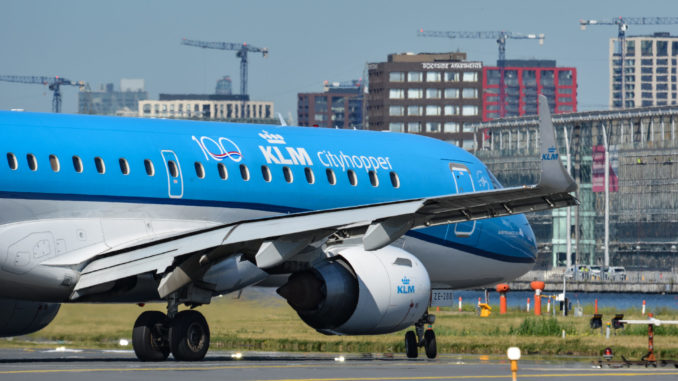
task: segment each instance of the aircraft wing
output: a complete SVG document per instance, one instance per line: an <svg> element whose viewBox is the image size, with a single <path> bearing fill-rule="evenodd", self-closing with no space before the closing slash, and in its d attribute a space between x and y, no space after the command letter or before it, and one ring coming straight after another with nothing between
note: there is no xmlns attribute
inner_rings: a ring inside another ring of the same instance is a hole
<svg viewBox="0 0 678 381"><path fill-rule="evenodd" d="M164 274L158 290L162 298L186 285L203 273L209 265L237 252L252 253L256 265L264 269L279 265L300 252L312 242L338 240L361 236L365 250L375 250L390 244L411 229L536 211L575 205L579 202L569 193L576 190L576 184L564 168L558 156L555 144L555 135L546 99L540 96L541 172L540 182L535 185L432 197L294 214L239 222L200 230L106 253L86 264L76 285L74 299L82 290L116 280L148 272Z"/></svg>

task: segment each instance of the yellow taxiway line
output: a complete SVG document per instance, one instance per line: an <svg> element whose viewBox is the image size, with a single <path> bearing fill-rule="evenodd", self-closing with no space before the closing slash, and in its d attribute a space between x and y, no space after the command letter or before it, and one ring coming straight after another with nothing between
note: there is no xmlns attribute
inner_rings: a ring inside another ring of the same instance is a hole
<svg viewBox="0 0 678 381"><path fill-rule="evenodd" d="M236 366L174 367L116 368L88 368L66 369L48 369L14 370L0 371L0 375L5 374L38 374L63 373L135 372L200 371L237 369L286 368L300 368L317 367L318 364L310 365L240 366ZM460 375L440 376L364 377L317 378L301 378L269 379L261 381L377 381L396 380L400 381L413 380L447 380L470 379L506 379L511 374L491 375ZM597 371L593 370L589 372L573 372L518 374L520 379L531 378L543 379L548 377L552 378L556 377L560 378L567 377L573 378L594 377L626 377L678 375L678 371L663 371L651 370L640 372L629 372Z"/></svg>

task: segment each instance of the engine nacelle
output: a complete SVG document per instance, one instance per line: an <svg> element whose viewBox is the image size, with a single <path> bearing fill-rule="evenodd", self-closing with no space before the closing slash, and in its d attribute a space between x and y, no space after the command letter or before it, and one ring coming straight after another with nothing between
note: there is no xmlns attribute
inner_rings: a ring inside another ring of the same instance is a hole
<svg viewBox="0 0 678 381"><path fill-rule="evenodd" d="M47 326L55 317L60 307L60 304L25 301L6 299L0 299L0 337L7 337L18 336L33 333Z"/></svg>
<svg viewBox="0 0 678 381"><path fill-rule="evenodd" d="M423 264L413 255L401 249L389 246L375 251L365 251L361 246L340 248L332 259L308 270L293 274L285 285L278 289L278 293L287 299L288 303L296 310L303 321L320 332L328 334L376 334L393 332L409 327L422 317L428 307L431 287L429 276Z"/></svg>

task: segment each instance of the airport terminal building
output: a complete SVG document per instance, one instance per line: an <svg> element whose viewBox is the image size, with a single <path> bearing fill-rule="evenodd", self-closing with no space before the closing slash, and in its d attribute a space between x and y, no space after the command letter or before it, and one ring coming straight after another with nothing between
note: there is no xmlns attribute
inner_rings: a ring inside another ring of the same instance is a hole
<svg viewBox="0 0 678 381"><path fill-rule="evenodd" d="M605 207L604 186L605 151L603 133L607 133L610 169L609 176L609 249L611 266L642 267L658 269L669 269L678 266L678 149L678 106L662 106L621 110L572 113L553 116L561 158L565 164L569 145L572 177L579 183L578 198L582 205L571 209L571 225L567 227L566 208L528 215L539 244L539 261L537 268L547 268L564 265L567 251L567 234L571 237L572 264L604 264ZM491 121L474 125L477 131L476 155L487 164L490 169L506 187L538 182L539 158L538 121L536 116Z"/></svg>

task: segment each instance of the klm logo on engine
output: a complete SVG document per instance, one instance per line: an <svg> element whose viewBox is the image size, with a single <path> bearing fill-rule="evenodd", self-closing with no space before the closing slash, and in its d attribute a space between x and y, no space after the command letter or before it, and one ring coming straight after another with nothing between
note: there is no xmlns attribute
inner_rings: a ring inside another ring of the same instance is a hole
<svg viewBox="0 0 678 381"><path fill-rule="evenodd" d="M542 154L542 160L556 160L559 158L559 154L556 152L556 148L554 147L549 147L547 153Z"/></svg>
<svg viewBox="0 0 678 381"><path fill-rule="evenodd" d="M397 294L408 294L415 293L415 288L414 284L409 284L412 283L410 279L405 276L404 276L401 281L401 285L397 285Z"/></svg>

